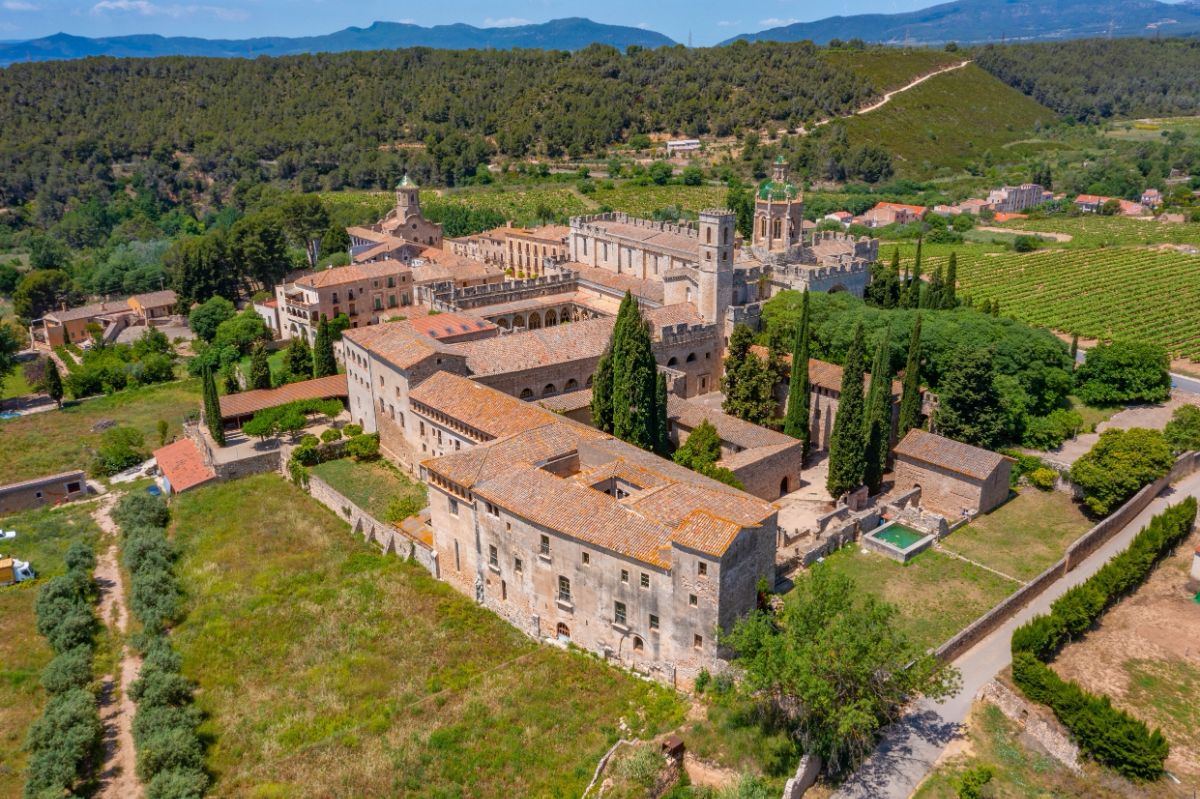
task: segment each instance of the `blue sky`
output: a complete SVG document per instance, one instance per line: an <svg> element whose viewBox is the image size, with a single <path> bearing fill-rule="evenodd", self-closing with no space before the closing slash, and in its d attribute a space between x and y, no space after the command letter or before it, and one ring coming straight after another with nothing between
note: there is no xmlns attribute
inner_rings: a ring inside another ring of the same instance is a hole
<svg viewBox="0 0 1200 799"><path fill-rule="evenodd" d="M305 35L326 33L352 25L365 26L376 20L402 21L428 25L462 22L480 26L522 24L569 16L586 16L601 22L647 27L685 43L691 30L694 45L712 44L738 33L841 14L907 11L934 4L937 0L786 0L694 0L685 3L674 0L611 0L585 3L578 0L537 0L522 2L499 0L457 0L442 3L371 0L97 0L0 0L0 39L30 39L61 31L82 36L104 36L140 33L199 36L214 38L244 38L262 35Z"/></svg>

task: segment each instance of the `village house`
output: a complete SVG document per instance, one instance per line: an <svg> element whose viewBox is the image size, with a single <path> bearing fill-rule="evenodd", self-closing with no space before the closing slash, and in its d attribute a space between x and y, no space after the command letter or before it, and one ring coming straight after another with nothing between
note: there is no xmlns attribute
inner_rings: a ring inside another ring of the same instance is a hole
<svg viewBox="0 0 1200 799"><path fill-rule="evenodd" d="M420 472L430 494L430 521L440 577L531 636L569 642L671 685L689 686L702 669L724 670L716 636L756 606L758 580L773 583L777 509L772 505L544 409L514 399L461 376L438 371L412 392L412 424L438 430L443 440L456 442L444 454L421 461Z"/></svg>
<svg viewBox="0 0 1200 799"><path fill-rule="evenodd" d="M1142 194L1140 198L1141 205L1149 209L1156 209L1162 206L1164 202L1163 194L1156 188L1147 188Z"/></svg>
<svg viewBox="0 0 1200 799"><path fill-rule="evenodd" d="M893 493L901 494L919 486L923 507L946 516L950 520L989 512L1007 500L1010 492L1011 469L1014 459L915 428L894 449L895 464Z"/></svg>
<svg viewBox="0 0 1200 799"><path fill-rule="evenodd" d="M81 344L92 339L88 327L94 324L100 326L100 334L105 342L112 342L125 329L131 325L149 325L154 320L164 320L173 314L177 301L177 295L172 289L129 296L124 299L104 301L46 313L41 318L32 320L29 329L31 340L55 347L70 343Z"/></svg>
<svg viewBox="0 0 1200 799"><path fill-rule="evenodd" d="M980 216L984 209L990 209L990 204L985 200L977 198L971 198L961 202L955 207L960 214L969 214L975 216Z"/></svg>
<svg viewBox="0 0 1200 799"><path fill-rule="evenodd" d="M992 209L999 213L1018 213L1039 205L1052 199L1053 195L1038 184L1028 183L1018 186L1006 186L993 190L989 194L987 202Z"/></svg>
<svg viewBox="0 0 1200 799"><path fill-rule="evenodd" d="M1115 201L1117 205L1117 213L1122 216L1137 217L1148 214L1147 208L1140 203L1117 198L1095 195L1082 194L1077 196L1074 202L1077 208L1084 213L1101 213L1103 208L1109 203Z"/></svg>
<svg viewBox="0 0 1200 799"><path fill-rule="evenodd" d="M928 212L928 208L924 206L885 202L880 202L863 215L864 224L872 228L882 227L893 224L907 224L918 221L923 220Z"/></svg>
<svg viewBox="0 0 1200 799"><path fill-rule="evenodd" d="M701 149L701 141L697 139L682 139L678 140L668 140L666 143L668 157L673 157L680 154L691 155Z"/></svg>
<svg viewBox="0 0 1200 799"><path fill-rule="evenodd" d="M839 223L844 227L848 227L852 222L854 218L852 214L848 211L836 211L826 215L823 217L823 221L831 221Z"/></svg>
<svg viewBox="0 0 1200 799"><path fill-rule="evenodd" d="M57 505L86 496L89 491L83 470L72 470L61 473L0 486L0 516L52 505Z"/></svg>
<svg viewBox="0 0 1200 799"><path fill-rule="evenodd" d="M304 274L290 282L281 283L274 289L280 336L285 339L302 337L311 345L315 341L317 329L321 319L331 320L341 314L347 315L351 328L376 324L392 315L402 314L402 309L414 302L414 273L408 266L398 261L377 261L330 268Z"/></svg>

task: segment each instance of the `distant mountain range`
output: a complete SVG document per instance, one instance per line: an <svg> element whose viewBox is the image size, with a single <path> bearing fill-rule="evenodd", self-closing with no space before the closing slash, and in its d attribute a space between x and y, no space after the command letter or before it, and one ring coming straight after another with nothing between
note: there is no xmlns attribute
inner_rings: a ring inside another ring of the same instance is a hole
<svg viewBox="0 0 1200 799"><path fill-rule="evenodd" d="M889 14L869 14L831 17L811 22L802 22L737 36L721 44L728 44L739 39L751 41L793 41L810 40L822 45L833 39L860 38L869 42L935 44L952 41L963 43L1060 40L1110 36L1176 36L1200 33L1200 0L1166 4L1155 0L956 0L912 12Z"/></svg>
<svg viewBox="0 0 1200 799"><path fill-rule="evenodd" d="M149 57L175 55L218 57L238 57L279 56L318 52L335 52L400 48L420 46L443 49L504 49L523 48L577 50L594 43L608 44L623 49L632 44L652 48L676 43L660 33L633 27L601 24L584 18L564 18L543 23L508 27L481 28L465 24L442 25L430 27L394 22L376 22L366 28L352 27L326 35L303 37L264 37L240 40L222 40L152 35L136 35L101 38L88 38L61 33L35 40L0 44L0 67L19 62L85 58L90 56Z"/></svg>

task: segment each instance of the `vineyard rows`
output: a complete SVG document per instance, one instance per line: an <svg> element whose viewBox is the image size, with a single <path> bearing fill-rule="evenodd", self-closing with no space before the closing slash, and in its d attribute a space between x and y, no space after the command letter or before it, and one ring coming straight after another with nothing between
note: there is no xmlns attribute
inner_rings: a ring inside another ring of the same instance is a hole
<svg viewBox="0 0 1200 799"><path fill-rule="evenodd" d="M1160 251L1137 248L1108 248L1092 251L1051 249L1028 254L959 251L958 259L959 295L970 296L976 304L985 300L1000 302L1002 315L1059 331L1078 333L1081 337L1105 339L1128 338L1160 344L1174 355L1200 361L1200 256L1171 251ZM926 274L948 260L940 255L925 259Z"/></svg>

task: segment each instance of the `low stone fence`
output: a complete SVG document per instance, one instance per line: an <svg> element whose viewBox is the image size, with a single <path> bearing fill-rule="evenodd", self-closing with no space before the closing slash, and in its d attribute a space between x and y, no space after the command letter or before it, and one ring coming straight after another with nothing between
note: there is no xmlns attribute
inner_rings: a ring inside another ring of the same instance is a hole
<svg viewBox="0 0 1200 799"><path fill-rule="evenodd" d="M1041 593L1052 583L1069 573L1145 509L1155 497L1172 483L1196 471L1200 466L1200 453L1190 452L1179 457L1169 473L1139 491L1118 509L1081 536L1068 547L1065 556L939 647L933 654L944 662L950 662L1000 626Z"/></svg>
<svg viewBox="0 0 1200 799"><path fill-rule="evenodd" d="M800 760L795 775L786 782L782 795L782 799L801 799L805 793L816 781L821 769L822 761L816 754L805 754Z"/></svg>
<svg viewBox="0 0 1200 799"><path fill-rule="evenodd" d="M393 525L379 521L329 485L325 480L311 473L308 479L308 489L313 498L330 508L334 513L347 520L355 534L361 535L365 541L377 544L384 553L391 553L403 558L411 558L422 566L435 577L439 576L436 553L428 546L407 536Z"/></svg>
<svg viewBox="0 0 1200 799"><path fill-rule="evenodd" d="M1061 724L1047 719L1042 711L1002 683L994 680L984 685L977 695L978 699L995 705L1008 718L1017 724L1064 766L1076 773L1081 773L1079 749Z"/></svg>

